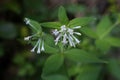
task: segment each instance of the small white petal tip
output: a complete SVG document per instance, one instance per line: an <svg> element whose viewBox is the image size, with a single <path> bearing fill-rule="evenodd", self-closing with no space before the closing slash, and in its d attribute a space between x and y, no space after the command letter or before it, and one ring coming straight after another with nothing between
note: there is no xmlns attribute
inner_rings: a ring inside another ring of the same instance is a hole
<svg viewBox="0 0 120 80"><path fill-rule="evenodd" d="M34 52L34 49L32 49L31 52Z"/></svg>
<svg viewBox="0 0 120 80"><path fill-rule="evenodd" d="M51 32L56 36L59 34L59 31L56 29Z"/></svg>
<svg viewBox="0 0 120 80"><path fill-rule="evenodd" d="M28 24L30 23L30 20L27 18L26 17L24 21L27 23L25 24Z"/></svg>
<svg viewBox="0 0 120 80"><path fill-rule="evenodd" d="M77 27L73 27L73 29L78 29L82 27L80 26L75 26Z"/></svg>
<svg viewBox="0 0 120 80"><path fill-rule="evenodd" d="M23 39L26 41L30 40L30 36L26 37Z"/></svg>

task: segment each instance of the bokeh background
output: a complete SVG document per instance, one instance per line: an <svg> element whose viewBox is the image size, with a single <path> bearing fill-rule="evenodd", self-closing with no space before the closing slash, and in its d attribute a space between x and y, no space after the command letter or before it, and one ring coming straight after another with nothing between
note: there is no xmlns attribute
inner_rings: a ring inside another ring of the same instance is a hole
<svg viewBox="0 0 120 80"><path fill-rule="evenodd" d="M119 13L120 9L120 0L0 0L0 80L41 80L41 75L42 69L45 59L46 55L41 54L41 55L30 53L30 51L29 51L32 47L31 45L27 44L28 43L24 41L24 37L30 35L31 33L30 29L25 25L24 20L25 17L30 18L37 21L41 22L48 21L53 21L57 20L57 16L58 8L61 4L62 5L66 8L69 19L72 19L76 17L89 16L91 16L96 17L96 21L100 19L103 15L110 15L112 20L114 20L118 17L116 15ZM120 27L116 27L113 31L112 34L114 34L114 36L120 37ZM120 50L119 48L115 48L114 50L113 48L114 55L112 53L112 56L116 56L114 57L119 58L120 54ZM105 80L114 80L116 79L112 79L110 75L108 75ZM91 23L94 24L95 24L95 22Z"/></svg>

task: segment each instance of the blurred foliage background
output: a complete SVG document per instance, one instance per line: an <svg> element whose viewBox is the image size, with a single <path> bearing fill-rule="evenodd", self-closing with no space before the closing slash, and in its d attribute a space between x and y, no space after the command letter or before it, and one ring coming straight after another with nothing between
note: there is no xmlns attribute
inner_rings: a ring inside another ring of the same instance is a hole
<svg viewBox="0 0 120 80"><path fill-rule="evenodd" d="M94 21L89 25L93 25L94 26L100 20L103 15L109 15L113 23L118 16L120 9L120 0L0 0L0 80L41 80L41 74L43 65L45 61L45 58L49 55L42 54L40 55L31 53L29 50L31 49L31 45L27 45L25 41L24 42L24 37L30 35L31 32L24 22L24 18L27 17L40 22L47 21L53 21L57 20L57 14L58 8L61 4L62 5L66 8L69 18L72 19L76 17L88 16L92 16L96 18L96 21ZM111 50L110 56L114 56L114 57L119 59L120 57L120 49L118 48L114 48L114 46ZM120 26L117 27L116 26L112 32L112 34L113 36L120 37ZM112 75L108 74L104 76L104 80L116 80ZM87 44L87 38L84 42L84 44ZM91 47L86 45L85 47ZM88 49L92 49L92 47Z"/></svg>

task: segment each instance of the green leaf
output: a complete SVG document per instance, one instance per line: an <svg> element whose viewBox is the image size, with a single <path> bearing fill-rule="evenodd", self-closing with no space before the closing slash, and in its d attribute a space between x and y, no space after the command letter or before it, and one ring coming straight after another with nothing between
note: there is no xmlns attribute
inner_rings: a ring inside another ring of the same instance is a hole
<svg viewBox="0 0 120 80"><path fill-rule="evenodd" d="M70 76L74 76L80 72L80 70L79 72L81 64L79 63L75 64L77 63L72 63L74 64L70 64L72 65L67 68L68 74Z"/></svg>
<svg viewBox="0 0 120 80"><path fill-rule="evenodd" d="M66 11L62 5L59 9L58 16L58 18L61 24L66 25L64 24L68 24L69 20L67 16Z"/></svg>
<svg viewBox="0 0 120 80"><path fill-rule="evenodd" d="M80 72L78 76L77 75L76 80L99 80L99 75L102 67L101 66L91 65L86 65L81 67L80 68Z"/></svg>
<svg viewBox="0 0 120 80"><path fill-rule="evenodd" d="M108 41L110 45L117 47L120 47L120 38L110 37L106 39L108 40L106 41Z"/></svg>
<svg viewBox="0 0 120 80"><path fill-rule="evenodd" d="M76 18L70 21L68 25L70 27L80 26L84 26L88 24L94 20L94 18L92 17L82 17L80 18Z"/></svg>
<svg viewBox="0 0 120 80"><path fill-rule="evenodd" d="M57 47L55 46L54 37L51 35L46 33L44 37L44 39L45 43L53 47Z"/></svg>
<svg viewBox="0 0 120 80"><path fill-rule="evenodd" d="M40 23L38 23L38 22L31 19L25 18L25 22L27 23L27 21L33 31L41 32L42 31Z"/></svg>
<svg viewBox="0 0 120 80"><path fill-rule="evenodd" d="M42 26L49 28L60 28L61 26L62 25L58 22L44 22L46 23L41 23Z"/></svg>
<svg viewBox="0 0 120 80"><path fill-rule="evenodd" d="M96 39L95 44L98 49L100 49L100 51L104 54L109 50L111 46L110 45L107 40L106 42L106 39L103 39L101 40L97 40Z"/></svg>
<svg viewBox="0 0 120 80"><path fill-rule="evenodd" d="M64 59L63 55L59 54L55 54L51 56L46 60L43 70L43 74L46 74L44 75L51 73L52 73L58 70L62 65L64 61Z"/></svg>
<svg viewBox="0 0 120 80"><path fill-rule="evenodd" d="M112 24L108 16L104 16L97 26L97 32L98 36L102 39L103 38L107 35L108 35L110 31L112 26L111 27Z"/></svg>
<svg viewBox="0 0 120 80"><path fill-rule="evenodd" d="M50 54L48 53L53 54L54 54L58 53L58 49L51 46L45 43L44 48L45 46L45 51L43 52Z"/></svg>
<svg viewBox="0 0 120 80"><path fill-rule="evenodd" d="M82 27L80 30L89 37L96 39L97 39L98 36L97 36L96 32L91 29L87 27Z"/></svg>
<svg viewBox="0 0 120 80"><path fill-rule="evenodd" d="M120 80L120 63L115 59L110 59L108 65L108 69L111 74L119 80Z"/></svg>
<svg viewBox="0 0 120 80"><path fill-rule="evenodd" d="M83 50L76 49L72 49L65 52L66 59L67 58L73 61L78 62L89 63L91 63L104 62L98 58L94 55L90 53L86 52Z"/></svg>
<svg viewBox="0 0 120 80"><path fill-rule="evenodd" d="M46 78L42 80L69 80L66 76L60 75L53 75L45 77Z"/></svg>

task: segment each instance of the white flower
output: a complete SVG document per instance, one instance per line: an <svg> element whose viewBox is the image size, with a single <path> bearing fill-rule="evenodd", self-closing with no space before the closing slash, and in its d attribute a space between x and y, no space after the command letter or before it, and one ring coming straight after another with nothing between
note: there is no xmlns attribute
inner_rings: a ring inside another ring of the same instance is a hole
<svg viewBox="0 0 120 80"><path fill-rule="evenodd" d="M30 20L27 18L25 18L25 20L26 24L30 24Z"/></svg>
<svg viewBox="0 0 120 80"><path fill-rule="evenodd" d="M26 37L23 39L27 41L30 40L31 36L27 36L29 37Z"/></svg>
<svg viewBox="0 0 120 80"><path fill-rule="evenodd" d="M30 40L30 38L31 38L37 35L38 34L33 34L35 35L28 36L23 39L26 41Z"/></svg>
<svg viewBox="0 0 120 80"><path fill-rule="evenodd" d="M31 52L35 52L36 47L37 49L37 53L40 54L42 50L43 52L45 50L44 47L44 41L43 40L39 38L35 45L31 51Z"/></svg>
<svg viewBox="0 0 120 80"><path fill-rule="evenodd" d="M77 27L73 27L73 29L78 29L82 27L80 26L75 26Z"/></svg>
<svg viewBox="0 0 120 80"><path fill-rule="evenodd" d="M24 20L26 24L31 26L33 29L37 30L34 26L33 24L32 26L30 19L26 18L24 19L26 20Z"/></svg>
<svg viewBox="0 0 120 80"><path fill-rule="evenodd" d="M78 32L74 32L74 29L78 29L82 27L81 26L77 26L72 28L69 28L64 25L62 25L60 30L55 29L53 32L53 33L56 37L55 41L55 45L59 44L58 43L58 42L62 42L64 45L68 43L69 45L75 47L75 45L80 43L80 42L74 35L74 34L79 36L82 34Z"/></svg>
<svg viewBox="0 0 120 80"><path fill-rule="evenodd" d="M35 44L35 45L31 50L31 52L35 52L35 49L37 49L37 53L40 54L42 52L40 51L45 51L44 46L44 40L42 38L38 38L38 40ZM31 40L29 39L35 36L36 35L32 35L32 36L25 37L24 40L28 40L26 41Z"/></svg>
<svg viewBox="0 0 120 80"><path fill-rule="evenodd" d="M67 30L66 26L64 25L62 26L61 27L61 31L63 31Z"/></svg>
<svg viewBox="0 0 120 80"><path fill-rule="evenodd" d="M59 33L57 29L56 28L53 32L53 33L56 37Z"/></svg>

